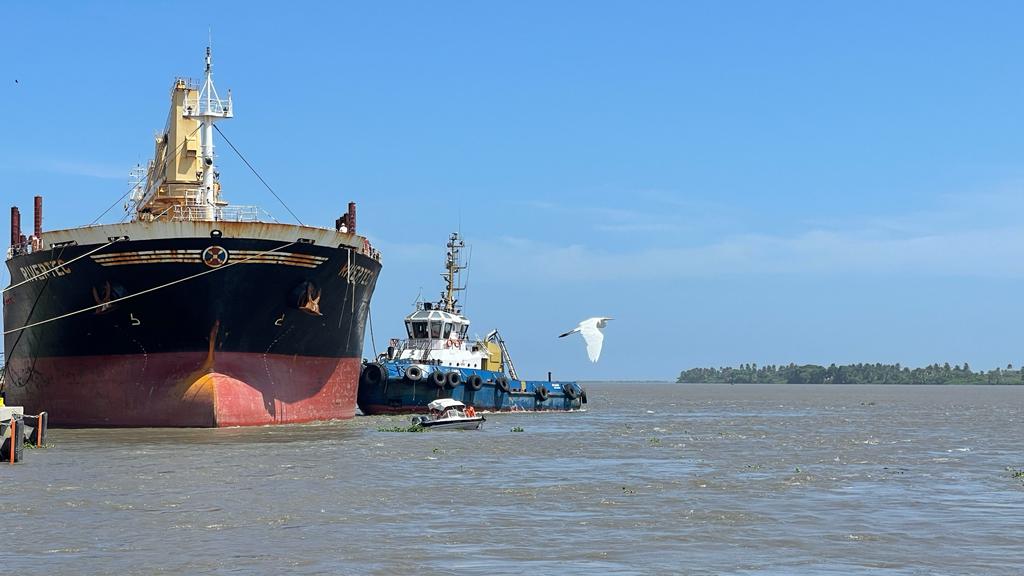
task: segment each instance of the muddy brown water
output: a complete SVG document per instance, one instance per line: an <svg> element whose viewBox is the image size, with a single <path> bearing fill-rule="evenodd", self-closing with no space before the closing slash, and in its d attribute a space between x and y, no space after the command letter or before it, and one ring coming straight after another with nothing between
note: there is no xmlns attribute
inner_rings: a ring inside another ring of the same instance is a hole
<svg viewBox="0 0 1024 576"><path fill-rule="evenodd" d="M407 424L407 417L360 417L350 421L312 425L218 430L52 430L49 449L27 451L24 464L0 467L0 566L9 574L935 574L1024 574L1024 481L1012 472L1024 467L1024 387L798 386L592 383L587 412L490 415L482 432L381 433L380 428Z"/></svg>

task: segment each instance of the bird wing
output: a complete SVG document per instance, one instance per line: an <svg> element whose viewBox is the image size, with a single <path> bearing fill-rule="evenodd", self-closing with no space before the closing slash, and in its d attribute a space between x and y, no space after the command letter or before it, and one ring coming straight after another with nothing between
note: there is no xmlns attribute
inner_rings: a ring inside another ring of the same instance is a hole
<svg viewBox="0 0 1024 576"><path fill-rule="evenodd" d="M580 331L580 327L578 327L559 335L560 338L565 337L572 334Z"/></svg>
<svg viewBox="0 0 1024 576"><path fill-rule="evenodd" d="M603 343L603 333L597 328L595 324L588 324L579 329L586 343L588 356L591 362L597 363L601 352Z"/></svg>

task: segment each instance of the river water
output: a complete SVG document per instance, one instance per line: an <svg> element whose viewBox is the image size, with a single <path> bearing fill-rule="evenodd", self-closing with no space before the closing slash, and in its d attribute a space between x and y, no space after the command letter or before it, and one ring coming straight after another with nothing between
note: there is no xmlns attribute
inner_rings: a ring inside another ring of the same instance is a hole
<svg viewBox="0 0 1024 576"><path fill-rule="evenodd" d="M1024 482L1011 472L1024 466L1024 387L705 385L597 383L588 385L587 412L490 415L483 431L400 433L377 430L407 423L407 417L360 417L348 422L248 429L52 430L49 449L26 451L24 464L0 467L0 566L9 574L832 574L1024 574Z"/></svg>

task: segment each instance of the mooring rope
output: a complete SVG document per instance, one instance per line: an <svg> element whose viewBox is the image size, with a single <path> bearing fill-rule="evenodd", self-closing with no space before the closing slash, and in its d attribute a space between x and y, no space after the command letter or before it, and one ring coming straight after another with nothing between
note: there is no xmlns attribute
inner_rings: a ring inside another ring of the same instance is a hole
<svg viewBox="0 0 1024 576"><path fill-rule="evenodd" d="M163 170L166 164L168 158L175 157L187 142L190 137L198 132L202 125L195 128L192 132L188 134L172 153L164 155L160 162L156 167L153 172L155 174ZM134 185L90 223L89 227L95 224L112 209L131 193L137 187Z"/></svg>
<svg viewBox="0 0 1024 576"><path fill-rule="evenodd" d="M298 243L298 241L292 241L281 246L253 255L241 260L234 260L225 265L185 277L154 287L105 302L27 325L2 332L5 336L10 334L86 312L149 293L199 277L225 269L236 264L240 264L267 254L278 251Z"/></svg>
<svg viewBox="0 0 1024 576"><path fill-rule="evenodd" d="M231 148L254 174L300 225L304 225L300 219L264 179L255 168L242 154L215 123L214 128Z"/></svg>
<svg viewBox="0 0 1024 576"><path fill-rule="evenodd" d="M3 292L5 292L39 278L57 270L63 268L80 259L95 253L109 246L114 243L122 240L120 237L97 248L56 266L29 278L23 281L3 289ZM66 246L61 247L62 252Z"/></svg>
<svg viewBox="0 0 1024 576"><path fill-rule="evenodd" d="M26 317L26 321L30 319L35 311L49 283L56 275L46 277ZM10 363L10 359L5 355L5 361L0 377L0 393L6 389L6 377ZM10 349L12 356L18 346L24 334L23 332L18 335ZM57 260L59 260L68 245L63 245L57 255ZM35 361L33 359L33 367Z"/></svg>

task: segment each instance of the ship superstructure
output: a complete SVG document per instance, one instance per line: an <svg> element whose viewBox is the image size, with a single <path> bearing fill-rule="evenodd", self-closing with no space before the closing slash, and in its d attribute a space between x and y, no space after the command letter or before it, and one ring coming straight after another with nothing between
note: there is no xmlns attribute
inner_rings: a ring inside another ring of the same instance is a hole
<svg viewBox="0 0 1024 576"><path fill-rule="evenodd" d="M380 256L365 237L356 234L356 210L353 202L332 229L280 223L256 207L232 205L223 198L214 145L215 122L234 117L232 96L221 99L213 83L212 53L207 49L202 83L178 77L172 85L170 110L164 130L156 135L154 157L145 168L134 169L127 222L42 231L42 198L36 197L34 234L22 235L20 210L12 207L11 244L6 258L12 281L4 290L5 387L9 398L31 410L44 405L54 425L101 426L215 426L281 423L349 417L353 416L366 315L380 266Z"/></svg>

